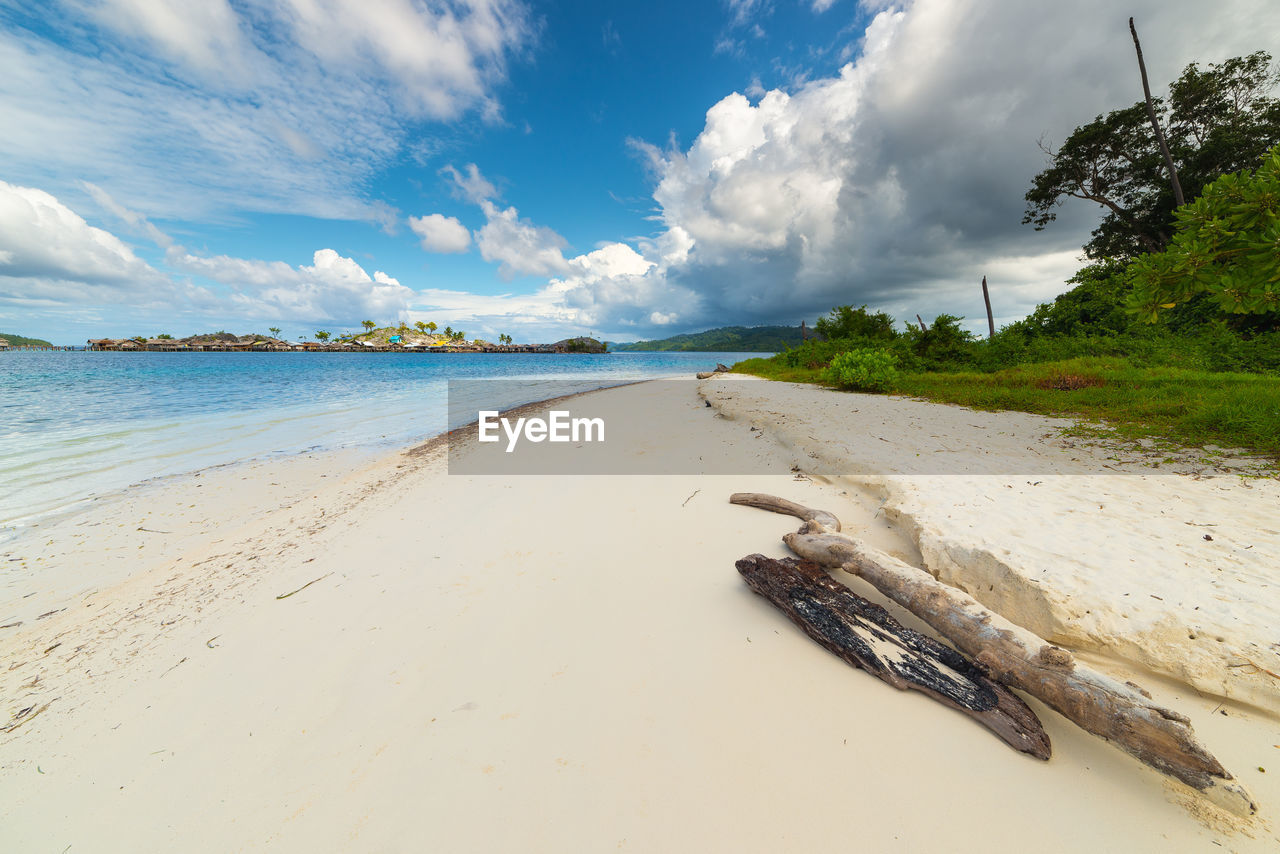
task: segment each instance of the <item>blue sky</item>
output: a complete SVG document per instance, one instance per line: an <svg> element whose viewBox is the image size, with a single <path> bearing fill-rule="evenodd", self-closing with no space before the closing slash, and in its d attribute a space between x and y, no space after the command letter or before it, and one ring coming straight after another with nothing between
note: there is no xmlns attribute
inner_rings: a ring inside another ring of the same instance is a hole
<svg viewBox="0 0 1280 854"><path fill-rule="evenodd" d="M1136 0L1122 14L1104 0L1028 4L1019 0L744 0L620 3L487 0L55 0L42 4L0 2L0 330L78 344L91 337L282 329L288 337L358 329L361 321L435 320L483 337L545 342L581 332L627 341L731 324L810 322L837 303L866 303L902 318L950 311L983 326L979 279L989 276L998 321L1010 322L1063 290L1099 212L1081 202L1044 233L1021 225L1022 195L1045 160L1035 141L1060 141L1077 124L1141 98L1125 18L1136 15L1157 90L1184 67L1269 47L1253 34L1280 32L1280 4L1259 0Z"/></svg>

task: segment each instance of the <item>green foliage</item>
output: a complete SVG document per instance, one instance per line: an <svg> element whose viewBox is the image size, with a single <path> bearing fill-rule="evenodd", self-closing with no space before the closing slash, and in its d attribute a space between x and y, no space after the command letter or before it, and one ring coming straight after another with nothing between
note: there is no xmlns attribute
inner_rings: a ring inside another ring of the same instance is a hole
<svg viewBox="0 0 1280 854"><path fill-rule="evenodd" d="M30 346L45 347L53 347L51 343L42 339L28 337L10 333L0 333L0 339L7 340L12 347Z"/></svg>
<svg viewBox="0 0 1280 854"><path fill-rule="evenodd" d="M799 346L778 353L773 359L781 365L792 368L818 369L825 368L837 354L861 346L870 346L874 343L863 339L840 339L829 341L814 340L810 339Z"/></svg>
<svg viewBox="0 0 1280 854"><path fill-rule="evenodd" d="M1026 318L1011 324L1003 330L1027 336L1075 335L1087 330L1093 334L1120 334L1128 329L1132 321L1123 306L1131 289L1124 277L1124 264L1109 260L1087 266L1076 273L1068 282L1077 286L1055 298L1053 304L1042 304Z"/></svg>
<svg viewBox="0 0 1280 854"><path fill-rule="evenodd" d="M837 354L822 375L826 381L843 388L882 392L891 388L898 379L897 358L888 350L881 348L861 348Z"/></svg>
<svg viewBox="0 0 1280 854"><path fill-rule="evenodd" d="M330 337L330 332L323 330L317 330L314 335L315 339L320 342L327 342Z"/></svg>
<svg viewBox="0 0 1280 854"><path fill-rule="evenodd" d="M1149 321L1160 321L1162 314L1204 293L1222 313L1269 315L1280 325L1280 146L1272 150L1254 174L1243 171L1223 176L1204 188L1202 196L1176 211L1177 233L1167 251L1140 256L1129 268L1128 279L1133 291L1128 304L1131 312Z"/></svg>
<svg viewBox="0 0 1280 854"><path fill-rule="evenodd" d="M1174 201L1166 168L1142 101L1079 126L1052 156L1051 165L1035 177L1025 197L1027 206L1023 221L1041 229L1056 218L1056 208L1063 198L1076 198L1102 205L1108 211L1084 249L1089 259L1131 259L1145 252L1160 252L1172 236ZM1204 186L1221 176L1255 164L1267 149L1280 142L1280 101L1268 95L1278 80L1268 53L1259 52L1200 69L1193 62L1171 86L1168 100L1154 99L1158 118L1167 129L1167 141L1187 199L1196 199Z"/></svg>
<svg viewBox="0 0 1280 854"><path fill-rule="evenodd" d="M733 326L719 328L697 333L678 335L665 339L624 344L615 343L611 346L615 352L632 351L738 352L764 352L775 353L800 344L802 340L798 326L769 326L751 327Z"/></svg>
<svg viewBox="0 0 1280 854"><path fill-rule="evenodd" d="M819 319L815 325L815 331L827 340L846 339L863 339L889 341L897 337L892 316L882 312L870 314L865 304L856 309L848 305L834 307L827 316Z"/></svg>
<svg viewBox="0 0 1280 854"><path fill-rule="evenodd" d="M910 360L904 360L909 367L917 369L939 369L947 365L957 366L969 364L974 360L975 339L971 333L961 328L959 324L963 318L947 314L939 314L925 332L910 326L904 339L909 343Z"/></svg>

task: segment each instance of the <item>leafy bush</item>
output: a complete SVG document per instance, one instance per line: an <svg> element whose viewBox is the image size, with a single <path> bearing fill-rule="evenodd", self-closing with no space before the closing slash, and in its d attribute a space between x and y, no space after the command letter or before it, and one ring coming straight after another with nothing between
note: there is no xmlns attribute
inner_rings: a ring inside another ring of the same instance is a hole
<svg viewBox="0 0 1280 854"><path fill-rule="evenodd" d="M1006 330L1028 336L1077 335L1086 330L1092 334L1116 334L1124 332L1132 325L1132 320L1123 307L1131 289L1124 277L1125 264L1109 260L1085 266L1067 281L1076 286L1056 297L1052 303L1039 305L1028 317L1006 326L1002 332Z"/></svg>
<svg viewBox="0 0 1280 854"><path fill-rule="evenodd" d="M816 322L815 331L830 341L841 339L869 339L882 342L890 341L897 337L892 317L885 312L869 313L865 304L856 309L849 305L835 306L829 314Z"/></svg>
<svg viewBox="0 0 1280 854"><path fill-rule="evenodd" d="M897 359L891 352L882 348L860 348L836 355L824 373L824 380L840 387L866 391L886 391L898 380Z"/></svg>
<svg viewBox="0 0 1280 854"><path fill-rule="evenodd" d="M809 340L796 347L786 350L774 357L783 365L794 368L825 368L835 356L854 347L849 341L843 340L820 341L816 340Z"/></svg>
<svg viewBox="0 0 1280 854"><path fill-rule="evenodd" d="M1164 253L1141 255L1130 267L1127 275L1134 289L1128 307L1135 314L1155 323L1162 314L1203 294L1211 298L1218 310L1225 313L1268 315L1280 322L1280 149L1274 147L1254 174L1244 171L1226 175L1207 185L1198 199L1176 210L1177 233Z"/></svg>
<svg viewBox="0 0 1280 854"><path fill-rule="evenodd" d="M939 314L925 332L909 326L907 337L910 342L910 350L921 361L920 368L935 370L945 368L956 368L970 365L974 358L975 342L971 333L961 328L959 324L963 318L947 314Z"/></svg>

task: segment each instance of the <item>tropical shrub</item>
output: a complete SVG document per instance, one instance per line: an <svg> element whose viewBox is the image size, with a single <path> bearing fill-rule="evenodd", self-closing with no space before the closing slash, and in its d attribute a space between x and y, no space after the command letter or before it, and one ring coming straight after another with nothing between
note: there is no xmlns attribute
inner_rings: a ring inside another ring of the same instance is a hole
<svg viewBox="0 0 1280 854"><path fill-rule="evenodd" d="M860 348L835 355L824 373L824 379L828 382L843 388L867 391L887 391L898 380L897 359L890 351L880 348Z"/></svg>

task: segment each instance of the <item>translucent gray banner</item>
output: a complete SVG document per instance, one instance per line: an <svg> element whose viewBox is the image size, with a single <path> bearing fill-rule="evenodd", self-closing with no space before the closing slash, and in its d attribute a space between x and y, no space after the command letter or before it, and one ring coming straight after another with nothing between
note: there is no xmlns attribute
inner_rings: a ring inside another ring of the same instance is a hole
<svg viewBox="0 0 1280 854"><path fill-rule="evenodd" d="M717 381L711 388L692 380L656 380L602 389L599 380L525 381L480 379L449 381L448 471L459 475L740 475L801 473L822 476L929 475L984 475L1031 478L1064 475L1257 473L1188 455L1172 460L1168 451L1100 444L1036 424L1032 433L1013 424L1032 417L1017 413L989 413L896 399L909 412L899 420L870 417L868 397L817 390L824 404L838 403L835 412L814 413L773 399L768 385L749 381ZM920 405L930 409L921 418L913 415ZM938 412L955 414L937 420Z"/></svg>

